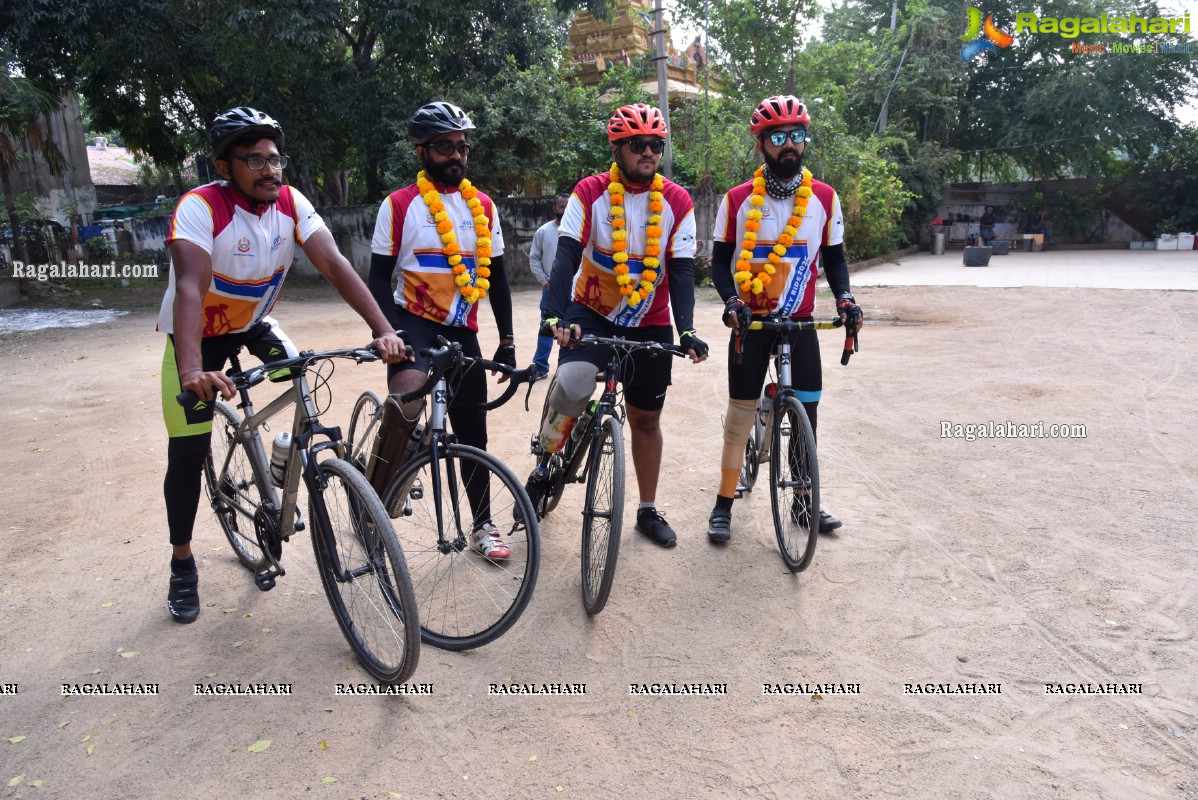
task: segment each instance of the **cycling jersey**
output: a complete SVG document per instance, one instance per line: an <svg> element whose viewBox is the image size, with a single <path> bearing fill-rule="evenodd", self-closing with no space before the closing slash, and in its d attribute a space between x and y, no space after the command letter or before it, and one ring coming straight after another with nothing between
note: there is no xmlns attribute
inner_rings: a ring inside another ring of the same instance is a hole
<svg viewBox="0 0 1198 800"><path fill-rule="evenodd" d="M397 305L412 314L444 325L478 331L477 312L479 303L469 304L462 298L450 265L442 250L444 246L432 214L420 194L416 184L394 191L381 203L371 244L373 254L395 257L399 275L393 298ZM476 275L475 249L477 237L472 213L456 188L439 187L438 191L450 220L454 222L456 239L461 248L462 260L473 279ZM478 195L490 224L492 259L500 257L504 251L503 235L496 209L491 199L480 191Z"/></svg>
<svg viewBox="0 0 1198 800"><path fill-rule="evenodd" d="M687 191L668 179L663 179L662 244L661 265L657 272L656 288L648 300L632 307L620 293L614 270L610 196L607 190L611 182L609 173L584 178L576 185L559 228L559 235L575 239L584 246L581 261L571 281L570 298L621 327L671 325L668 274L670 262L675 259L694 259L696 231L693 203ZM649 215L649 190L635 191L626 186L624 200L627 237L627 265L635 287L640 285Z"/></svg>
<svg viewBox="0 0 1198 800"><path fill-rule="evenodd" d="M844 225L839 198L831 186L813 179L811 187L813 194L799 228L769 284L760 295L754 295L748 290L738 288L739 298L750 305L756 315L775 313L786 316L811 316L814 310L816 281L819 271L819 250L821 246L831 246L843 243ZM751 180L729 190L722 200L716 216L714 240L736 246L731 269L735 272L749 211L753 185ZM751 263L754 275L760 273L793 211L795 198L780 200L766 194Z"/></svg>
<svg viewBox="0 0 1198 800"><path fill-rule="evenodd" d="M296 244L301 244L326 225L309 201L299 192L286 185L281 187L278 201L265 207L260 214L251 213L247 201L224 182L215 182L192 190L183 196L174 213L166 243L181 240L195 244L211 256L212 280L203 301L204 338L246 331L266 319L275 302L293 258ZM176 284L175 268L172 260L167 290L163 299L157 325L159 331L173 333L174 303Z"/></svg>

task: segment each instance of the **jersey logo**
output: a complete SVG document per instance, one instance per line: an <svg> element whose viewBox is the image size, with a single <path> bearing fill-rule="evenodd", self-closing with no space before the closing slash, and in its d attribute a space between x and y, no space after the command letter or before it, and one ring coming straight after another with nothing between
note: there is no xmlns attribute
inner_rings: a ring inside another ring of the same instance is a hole
<svg viewBox="0 0 1198 800"><path fill-rule="evenodd" d="M768 204L764 205L759 209L763 218L767 218L772 216L772 210Z"/></svg>
<svg viewBox="0 0 1198 800"><path fill-rule="evenodd" d="M246 253L251 249L251 244L248 238L242 237L237 243L237 251L240 253Z"/></svg>
<svg viewBox="0 0 1198 800"><path fill-rule="evenodd" d="M287 242L287 237L280 236L276 236L271 246L270 251L273 252L277 251L280 247Z"/></svg>
<svg viewBox="0 0 1198 800"><path fill-rule="evenodd" d="M791 359L790 354L782 354L780 357L781 365L788 365L791 363Z"/></svg>
<svg viewBox="0 0 1198 800"><path fill-rule="evenodd" d="M446 392L443 390L439 390L434 393L434 403L446 403Z"/></svg>
<svg viewBox="0 0 1198 800"><path fill-rule="evenodd" d="M430 225L435 225L435 219L433 214L431 211L426 214L426 223Z"/></svg>

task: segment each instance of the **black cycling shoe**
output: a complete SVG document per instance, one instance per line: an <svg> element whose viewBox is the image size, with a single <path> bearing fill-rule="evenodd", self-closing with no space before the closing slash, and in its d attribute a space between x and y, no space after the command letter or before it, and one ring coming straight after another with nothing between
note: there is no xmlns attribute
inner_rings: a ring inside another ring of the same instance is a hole
<svg viewBox="0 0 1198 800"><path fill-rule="evenodd" d="M660 547L671 548L676 545L676 534L663 517L659 514L654 507L638 510L635 528Z"/></svg>
<svg viewBox="0 0 1198 800"><path fill-rule="evenodd" d="M172 616L177 622L185 624L195 621L200 611L200 604L198 596L198 571L184 574L171 574L167 602L168 609Z"/></svg>
<svg viewBox="0 0 1198 800"><path fill-rule="evenodd" d="M724 544L731 540L731 524L732 514L730 510L718 508L714 508L709 517L709 527L707 533L710 540L715 543Z"/></svg>
<svg viewBox="0 0 1198 800"><path fill-rule="evenodd" d="M541 468L536 468L530 475L524 487L538 520L541 519L541 507L545 493L548 489L549 478L548 473ZM521 506L517 504L513 510L513 516L516 522L520 523L524 522Z"/></svg>
<svg viewBox="0 0 1198 800"><path fill-rule="evenodd" d="M819 533L830 533L842 527L843 522L822 509L819 511Z"/></svg>

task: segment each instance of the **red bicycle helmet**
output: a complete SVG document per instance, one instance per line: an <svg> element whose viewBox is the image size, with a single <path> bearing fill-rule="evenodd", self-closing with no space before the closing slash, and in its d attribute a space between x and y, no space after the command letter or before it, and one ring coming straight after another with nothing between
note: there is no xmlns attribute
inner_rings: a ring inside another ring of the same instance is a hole
<svg viewBox="0 0 1198 800"><path fill-rule="evenodd" d="M668 134L661 112L657 108L641 103L637 103L617 108L610 119L608 127L608 140L613 142L639 135L656 136L666 138Z"/></svg>
<svg viewBox="0 0 1198 800"><path fill-rule="evenodd" d="M812 122L805 105L792 95L772 96L761 102L752 114L750 122L751 133L755 136L759 135L772 128L784 125L799 124L808 129Z"/></svg>

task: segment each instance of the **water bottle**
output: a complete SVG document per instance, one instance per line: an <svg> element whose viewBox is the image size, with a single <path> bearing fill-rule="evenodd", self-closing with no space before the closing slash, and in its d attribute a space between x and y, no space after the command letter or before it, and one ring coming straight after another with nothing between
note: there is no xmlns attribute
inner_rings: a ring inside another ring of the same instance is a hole
<svg viewBox="0 0 1198 800"><path fill-rule="evenodd" d="M425 444L424 440L426 431L426 426L422 421L414 427L406 444L403 459L404 464L413 457L421 448Z"/></svg>
<svg viewBox="0 0 1198 800"><path fill-rule="evenodd" d="M273 483L276 487L282 487L285 475L292 442L291 431L283 431L276 436L273 443L270 465L271 478Z"/></svg>
<svg viewBox="0 0 1198 800"><path fill-rule="evenodd" d="M773 385L771 383L759 397L757 403L757 424L764 430L767 426L771 409L771 400L773 393L770 389Z"/></svg>

